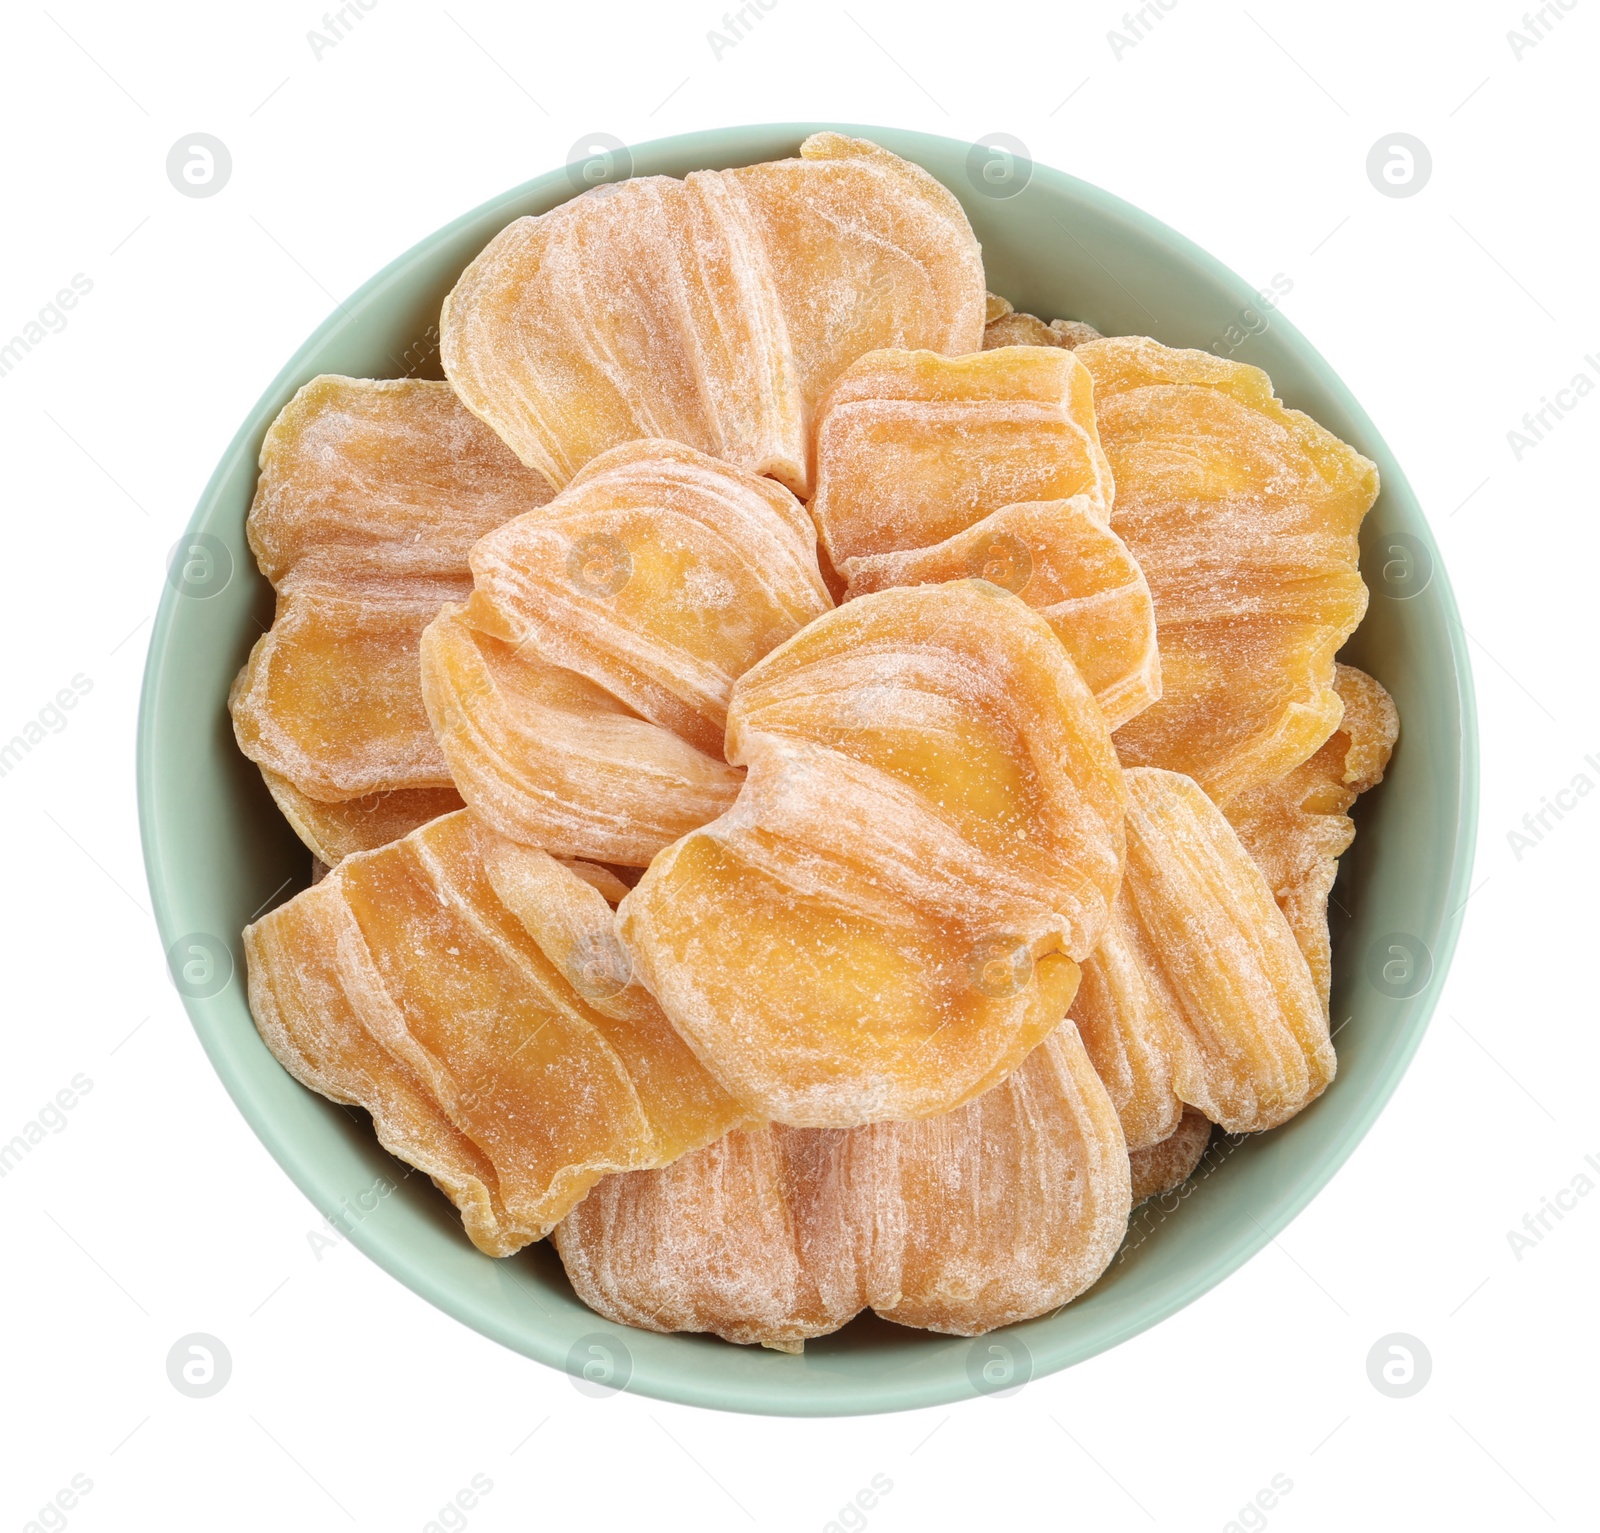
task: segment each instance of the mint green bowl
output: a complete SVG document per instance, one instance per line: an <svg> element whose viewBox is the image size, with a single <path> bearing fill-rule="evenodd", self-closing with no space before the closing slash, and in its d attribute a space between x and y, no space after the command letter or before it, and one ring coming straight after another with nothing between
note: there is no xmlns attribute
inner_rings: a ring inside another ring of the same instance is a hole
<svg viewBox="0 0 1600 1533"><path fill-rule="evenodd" d="M380 1149L367 1122L298 1086L260 1042L247 1008L239 933L245 924L307 883L310 861L233 740L225 703L230 683L272 612L272 591L257 572L243 535L263 432L300 385L317 374L438 376L431 339L442 299L466 263L511 219L553 208L585 184L580 173L560 168L507 193L430 236L367 283L314 333L274 381L230 444L200 501L156 619L147 663L138 738L139 800L149 887L176 984L218 1074L257 1134L306 1195L376 1262L439 1308L524 1355L570 1372L581 1389L617 1387L692 1405L783 1415L835 1415L917 1408L1007 1389L1094 1355L1158 1323L1220 1282L1284 1228L1345 1161L1392 1093L1421 1039L1448 967L1467 893L1476 815L1476 730L1467 655L1450 587L1413 492L1373 425L1315 350L1274 311L1264 315L1248 285L1170 229L1105 193L1059 172L951 140L890 129L844 126L924 166L959 196L983 245L990 287L1031 313L1086 319L1107 334L1144 333L1170 345L1206 348L1246 335L1233 354L1268 371L1280 395L1378 462L1384 487L1362 540L1372 608L1344 657L1374 673L1398 700L1404 735L1387 780L1358 810L1360 833L1340 877L1333 1002L1341 1071L1327 1094L1284 1128L1248 1141L1218 1140L1186 1189L1138 1212L1121 1256L1091 1291L1057 1314L967 1342L864 1318L794 1357L690 1335L665 1336L610 1326L576 1300L548 1244L499 1262L474 1250L444 1197ZM631 149L632 173L677 175L788 156L817 124L730 128L657 141ZM609 173L628 173L627 150Z"/></svg>

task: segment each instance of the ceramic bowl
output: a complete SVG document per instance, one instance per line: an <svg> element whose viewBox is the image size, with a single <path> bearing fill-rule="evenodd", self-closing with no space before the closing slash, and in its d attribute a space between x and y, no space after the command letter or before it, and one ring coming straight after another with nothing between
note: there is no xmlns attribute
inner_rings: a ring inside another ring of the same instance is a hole
<svg viewBox="0 0 1600 1533"><path fill-rule="evenodd" d="M1261 1249L1327 1182L1381 1111L1419 1043L1446 972L1468 886L1476 810L1476 743L1468 657L1447 578L1408 482L1366 415L1314 349L1247 284L1172 230L1101 190L1003 149L876 127L791 124L721 129L611 151L535 178L432 234L369 281L308 339L267 390L224 453L174 560L150 645L139 728L139 799L148 877L173 980L222 1081L262 1141L313 1203L392 1276L471 1327L593 1389L621 1388L699 1406L778 1414L846 1414L915 1408L1009 1389L1112 1347L1192 1302ZM828 126L869 138L926 167L962 200L983 247L990 287L1036 315L1085 319L1107 334L1146 333L1167 344L1220 350L1266 369L1282 397L1378 462L1384 487L1361 539L1371 610L1343 656L1378 676L1398 702L1404 733L1388 777L1358 808L1359 835L1340 872L1333 994L1340 1075L1322 1099L1281 1129L1237 1143L1218 1138L1190 1184L1136 1212L1123 1252L1091 1291L1055 1314L969 1342L864 1318L792 1356L691 1335L662 1335L611 1326L576 1300L548 1243L502 1261L478 1253L444 1197L381 1150L368 1125L296 1084L262 1044L246 1007L240 928L308 882L310 861L233 739L225 701L230 683L271 615L273 599L243 536L264 431L297 389L316 374L436 376L439 305L462 269L509 220L546 211L600 179L734 166L792 155L806 133Z"/></svg>

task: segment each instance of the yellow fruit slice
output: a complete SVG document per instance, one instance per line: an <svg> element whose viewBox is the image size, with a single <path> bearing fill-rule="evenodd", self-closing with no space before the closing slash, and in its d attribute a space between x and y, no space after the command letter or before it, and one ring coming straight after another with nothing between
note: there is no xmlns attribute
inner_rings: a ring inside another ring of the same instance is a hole
<svg viewBox="0 0 1600 1533"><path fill-rule="evenodd" d="M828 1308L802 1261L788 1187L782 1131L761 1127L732 1133L658 1171L632 1172L605 1178L552 1232L574 1290L593 1311L616 1323L663 1332L711 1332L731 1342L799 1353L806 1339L835 1331L861 1307Z"/></svg>
<svg viewBox="0 0 1600 1533"><path fill-rule="evenodd" d="M723 812L736 798L744 774L634 713L589 679L543 661L535 654L480 633L461 620L459 606L448 606L425 632L422 644L424 694L438 740L459 789L485 823L503 835L566 855L642 867L662 848Z"/></svg>
<svg viewBox="0 0 1600 1533"><path fill-rule="evenodd" d="M605 687L634 711L710 753L721 753L730 687L751 665L832 605L816 563L814 532L801 504L783 487L674 442L639 440L595 458L546 508L504 525L478 542L470 558L476 587L463 617L482 631L528 649Z"/></svg>
<svg viewBox="0 0 1600 1533"><path fill-rule="evenodd" d="M932 351L884 350L863 355L838 379L822 404L817 426L817 483L811 511L834 566L849 578L862 561L930 547L1014 502L1087 498L1101 522L1109 516L1112 490L1109 468L1098 438L1091 376L1070 351L1022 346L944 357Z"/></svg>
<svg viewBox="0 0 1600 1533"><path fill-rule="evenodd" d="M303 386L269 428L261 450L261 475L247 526L251 548L280 595L273 627L256 645L229 698L237 739L244 753L259 763L292 824L322 860L372 846L379 829L403 832L449 807L450 775L422 707L418 660L419 634L444 601L470 591L467 552L487 530L550 499L550 488L459 402L447 383L421 380L363 380L324 375ZM358 799L367 807L337 808Z"/></svg>
<svg viewBox="0 0 1600 1533"><path fill-rule="evenodd" d="M589 460L622 443L645 437L672 438L754 472L773 476L801 495L809 494L807 447L815 403L840 372L866 350L901 345L961 353L979 347L985 296L978 245L957 200L926 172L866 141L823 132L804 140L799 158L674 178L644 177L599 187L540 217L516 220L469 265L443 307L441 352L445 371L469 407L495 428L523 460L563 487Z"/></svg>
<svg viewBox="0 0 1600 1533"><path fill-rule="evenodd" d="M715 1077L753 1111L791 1126L834 1127L943 1113L1000 1082L1061 1019L1077 985L1078 963L1096 946L1121 874L1123 789L1101 711L1045 621L1015 598L981 581L893 590L857 600L815 622L740 680L729 713L729 758L749 771L733 809L660 854L618 913L642 979Z"/></svg>
<svg viewBox="0 0 1600 1533"><path fill-rule="evenodd" d="M838 1130L764 1128L735 1133L660 1170L606 1177L557 1228L554 1238L575 1289L589 1306L613 1321L655 1330L709 1331L735 1342L799 1352L805 1339L832 1332L868 1306L897 1323L958 1335L975 1335L1056 1309L1089 1287L1111 1261L1125 1233L1129 1207L1129 1161L1114 1111L1071 1026L1058 1029L1004 1083L964 1106L935 1118Z"/></svg>
<svg viewBox="0 0 1600 1533"><path fill-rule="evenodd" d="M1127 869L1106 939L1089 963L1072 1015L1118 1111L1131 1149L1141 1150L1166 1138L1177 1128L1182 1104L1196 1108L1234 1134L1276 1127L1302 1109L1333 1080L1336 1064L1327 1022L1305 959L1265 880L1226 819L1192 779L1157 769L1128 770Z"/></svg>
<svg viewBox="0 0 1600 1533"><path fill-rule="evenodd" d="M561 863L544 852L492 836L479 827L478 840L488 881L502 904L516 916L543 954L594 1015L591 1020L620 1057L656 1132L655 1156L660 1164L706 1144L723 1126L748 1119L704 1069L667 1020L655 998L633 976L628 955L617 934L612 906L628 891L614 876L597 867Z"/></svg>
<svg viewBox="0 0 1600 1533"><path fill-rule="evenodd" d="M1090 340L1101 339L1100 333L1086 322L1057 319L1047 324L1032 314L1017 312L1007 300L989 293L983 344L984 351L1006 346L1053 346L1073 349Z"/></svg>
<svg viewBox="0 0 1600 1533"><path fill-rule="evenodd" d="M1134 557L1108 525L1112 489L1109 467L1099 445L1089 373L1068 352L1020 346L951 358L929 352L881 351L860 358L839 380L824 402L818 426L817 492L810 507L833 565L847 581L846 597L897 587L977 577L996 583L1044 613L1084 674L1114 728L1159 698L1161 685L1152 597Z"/></svg>
<svg viewBox="0 0 1600 1533"><path fill-rule="evenodd" d="M464 811L443 817L378 851L350 855L322 880L245 930L251 1004L262 1036L286 1068L312 1088L372 1111L382 1143L432 1174L462 1210L470 1237L488 1254L501 1256L543 1236L602 1175L662 1164L736 1126L745 1116L707 1080L670 1029L624 1025L589 1006L496 893L484 863L495 848Z"/></svg>
<svg viewBox="0 0 1600 1533"><path fill-rule="evenodd" d="M1134 916L1125 872L1124 883L1095 953L1086 961L1071 1013L1095 1066L1116 1107L1131 1152L1137 1153L1163 1142L1176 1131L1184 1110L1174 1082L1180 1074L1186 1081L1200 1077L1202 1068L1186 1025L1182 1005L1167 981L1163 954L1151 950Z"/></svg>
<svg viewBox="0 0 1600 1533"><path fill-rule="evenodd" d="M303 794L288 780L263 768L263 776L277 806L316 858L330 868L353 852L374 850L398 839L431 820L464 807L459 794L452 788L431 788L385 792L334 803L322 803Z"/></svg>
<svg viewBox="0 0 1600 1533"><path fill-rule="evenodd" d="M984 579L1020 597L1051 625L1094 694L1112 730L1144 710L1162 695L1161 671L1151 595L1143 575L1125 544L1099 520L1088 498L1009 505L933 547L856 562L849 594L973 577Z"/></svg>
<svg viewBox="0 0 1600 1533"><path fill-rule="evenodd" d="M467 581L467 553L479 537L510 518L549 500L553 491L541 475L527 468L461 403L447 382L415 379L374 380L321 375L301 388L268 429L260 454L261 475L245 530L263 573L277 590L315 585L341 592L455 596Z"/></svg>
<svg viewBox="0 0 1600 1533"><path fill-rule="evenodd" d="M390 1153L430 1176L460 1210L469 1238L488 1255L508 1255L541 1233L523 1226L507 1208L491 1158L446 1113L426 1077L380 1044L366 1026L356 996L373 988L360 934L329 876L322 880L244 931L250 1008L260 1034L280 1063L302 1084L337 1103L359 1106L370 1112L377 1138Z"/></svg>
<svg viewBox="0 0 1600 1533"><path fill-rule="evenodd" d="M1398 737L1400 720L1392 700L1380 683L1362 671L1342 664L1335 667L1334 687L1344 706L1339 726L1312 758L1278 781L1240 795L1228 805L1227 814L1243 844L1265 876L1308 961L1326 1012L1331 984L1331 956L1326 905L1337 873L1337 860L1353 841L1356 828L1346 812L1360 795L1381 781Z"/></svg>
<svg viewBox="0 0 1600 1533"><path fill-rule="evenodd" d="M1210 1142L1213 1126L1204 1114L1192 1109L1185 1109L1177 1127L1168 1137L1143 1149L1130 1151L1131 1198L1135 1207L1151 1198L1175 1190L1188 1180L1202 1159Z"/></svg>
<svg viewBox="0 0 1600 1533"><path fill-rule="evenodd" d="M443 611L424 638L424 693L440 746L463 796L501 835L562 854L643 867L662 848L728 808L743 776L722 759L728 699L738 676L832 605L816 562L815 534L802 506L782 487L675 443L654 441L626 444L592 461L550 505L485 537L471 554L477 586L469 603Z"/></svg>
<svg viewBox="0 0 1600 1533"><path fill-rule="evenodd" d="M438 600L376 599L314 591L293 591L280 597L273 626L255 645L229 696L236 739L244 753L264 768L290 781L305 797L331 804L379 793L450 787L450 771L429 726L419 682L419 650L422 631L440 608Z"/></svg>
<svg viewBox="0 0 1600 1533"><path fill-rule="evenodd" d="M1088 1289L1110 1263L1126 1232L1130 1200L1127 1152L1115 1112L1073 1028L1069 1023L1056 1030L1004 1083L952 1113L911 1123L880 1123L851 1133L867 1143L862 1176L833 1179L852 1206L850 1223L857 1231L875 1227L869 1302L878 1314L897 1323L957 1335L974 1335L1052 1311Z"/></svg>
<svg viewBox="0 0 1600 1533"><path fill-rule="evenodd" d="M1338 725L1341 705L1333 687L1334 655L1365 613L1366 591L1357 569L1357 531L1379 488L1375 466L1309 418L1280 404L1262 371L1196 351L1175 350L1141 337L1091 341L1072 352L1093 376L1100 436L1115 475L1116 495L1112 524L1139 562L1154 598L1163 676L1162 700L1117 731L1118 752L1125 764L1160 766L1194 777L1219 804L1280 777L1308 758Z"/></svg>

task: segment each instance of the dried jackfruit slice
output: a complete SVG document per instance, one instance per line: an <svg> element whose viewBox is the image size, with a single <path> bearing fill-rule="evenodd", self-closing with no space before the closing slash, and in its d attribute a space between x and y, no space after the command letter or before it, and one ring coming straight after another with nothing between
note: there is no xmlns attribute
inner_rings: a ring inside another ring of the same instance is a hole
<svg viewBox="0 0 1600 1533"><path fill-rule="evenodd" d="M459 790L486 824L508 838L541 846L556 854L643 867L665 846L726 810L736 798L744 774L636 714L590 679L546 662L530 651L481 634L461 620L461 607L448 605L424 632L422 643L423 690L432 723Z"/></svg>
<svg viewBox="0 0 1600 1533"><path fill-rule="evenodd" d="M881 351L860 358L831 390L820 413L817 440L817 492L810 507L833 565L846 578L848 598L887 588L979 576L1002 586L1045 614L1088 680L1115 728L1160 696L1160 670L1150 592L1132 555L1107 524L1112 490L1109 468L1099 446L1089 374L1070 354L1022 346L949 359L929 352Z"/></svg>
<svg viewBox="0 0 1600 1533"><path fill-rule="evenodd" d="M834 1127L943 1113L998 1083L1061 1019L1077 985L1078 963L1096 946L1121 874L1123 790L1102 713L1046 622L1015 598L981 581L878 592L820 618L739 680L729 712L728 755L749 772L733 809L660 854L618 911L638 973L713 1075L752 1111L793 1126Z"/></svg>
<svg viewBox="0 0 1600 1533"><path fill-rule="evenodd" d="M900 1324L973 1336L1057 1308L1088 1288L1108 1265L1124 1236L1129 1208L1129 1163L1116 1115L1070 1024L1055 1031L1007 1080L970 1103L938 1117L836 1131L773 1127L737 1132L660 1170L606 1177L556 1229L554 1238L576 1291L592 1309L617 1322L660 1331L710 1331L732 1341L798 1352L807 1338L834 1331L867 1306Z"/></svg>
<svg viewBox="0 0 1600 1533"><path fill-rule="evenodd" d="M782 487L670 441L628 443L593 460L550 505L485 537L471 554L477 588L467 605L442 612L424 640L424 694L443 751L462 795L501 835L563 854L643 867L662 848L730 806L742 776L722 759L728 697L737 676L832 605L817 565L814 532L802 506Z"/></svg>
<svg viewBox="0 0 1600 1533"><path fill-rule="evenodd" d="M378 793L450 787L450 771L429 727L419 682L419 649L422 632L440 607L436 599L377 599L309 590L281 595L272 629L257 641L228 699L239 747L259 765L290 781L305 796L328 804Z"/></svg>
<svg viewBox="0 0 1600 1533"><path fill-rule="evenodd" d="M991 350L1009 346L1032 346L1061 347L1065 345L1064 336L1033 315L1013 311L991 320L985 326L983 350Z"/></svg>
<svg viewBox="0 0 1600 1533"><path fill-rule="evenodd" d="M810 510L834 566L851 578L861 561L929 547L965 530L1007 504L1086 497L1103 523L1110 514L1112 486L1107 459L1099 444L1091 376L1072 353L1023 346L945 357L931 351L881 350L862 356L840 376L820 407L816 436L817 484Z"/></svg>
<svg viewBox="0 0 1600 1533"><path fill-rule="evenodd" d="M1126 764L1160 766L1194 777L1219 804L1280 777L1311 756L1338 724L1341 705L1332 687L1334 655L1364 614L1367 594L1358 572L1357 531L1379 488L1375 466L1302 413L1284 408L1261 370L1192 350L1174 350L1142 337L1092 341L1073 352L1093 376L1100 436L1116 479L1113 525L1135 555L1153 593L1163 673L1163 699L1117 732L1118 753Z"/></svg>
<svg viewBox="0 0 1600 1533"><path fill-rule="evenodd" d="M873 1232L868 1300L878 1315L898 1323L955 1335L975 1335L1051 1311L1088 1289L1110 1263L1125 1235L1130 1204L1127 1154L1117 1117L1071 1023L1059 1027L1006 1081L953 1113L908 1123L885 1123L817 1138L850 1139L852 1153L837 1172L855 1230Z"/></svg>
<svg viewBox="0 0 1600 1533"><path fill-rule="evenodd" d="M1135 1206L1149 1199L1174 1190L1188 1180L1204 1156L1213 1132L1213 1126L1203 1113L1186 1108L1177 1127L1166 1139L1140 1150L1130 1151L1131 1199Z"/></svg>
<svg viewBox="0 0 1600 1533"><path fill-rule="evenodd" d="M1127 770L1127 871L1101 949L1088 962L1072 1015L1116 1106L1131 1150L1147 1149L1177 1129L1182 1104L1196 1108L1234 1134L1274 1128L1308 1105L1334 1077L1336 1062L1326 1019L1305 959L1265 880L1225 818L1193 780L1158 768Z"/></svg>
<svg viewBox="0 0 1600 1533"><path fill-rule="evenodd" d="M1095 952L1083 965L1083 975L1070 1012L1090 1056L1115 1105L1131 1154L1165 1141L1177 1129L1184 1109L1173 1082L1180 1072L1186 1080L1199 1076L1200 1066L1184 1020L1182 1006L1167 981L1160 955L1150 950L1133 915L1125 871L1124 882Z"/></svg>
<svg viewBox="0 0 1600 1533"><path fill-rule="evenodd" d="M807 449L816 402L841 371L865 351L897 344L958 353L978 349L985 301L979 248L957 200L928 173L873 144L823 132L804 140L799 158L673 179L654 175L599 187L539 217L512 222L468 267L443 305L441 354L445 371L468 406L496 429L523 460L563 487L589 460L620 443L647 437L673 438L751 471L771 475L802 496L809 493Z"/></svg>
<svg viewBox="0 0 1600 1533"><path fill-rule="evenodd" d="M463 406L447 382L415 379L373 380L321 375L302 387L268 429L260 454L261 475L245 528L262 572L277 589L329 588L337 594L460 596L468 582L467 553L478 538L510 518L546 502L554 492L540 474L524 466L496 435Z"/></svg>
<svg viewBox="0 0 1600 1533"><path fill-rule="evenodd" d="M485 833L478 828L485 872L499 900L517 917L547 959L595 1015L595 1023L622 1060L656 1133L657 1164L704 1145L725 1126L750 1120L707 1073L669 1023L656 1000L632 974L630 960L616 932L612 906L627 894L626 886L602 868L561 863L544 852Z"/></svg>
<svg viewBox="0 0 1600 1533"><path fill-rule="evenodd" d="M806 1339L838 1330L861 1308L828 1309L801 1255L785 1154L787 1131L765 1126L731 1133L657 1171L630 1172L604 1178L551 1233L575 1292L591 1309L615 1323L661 1332L711 1332L731 1342L799 1353Z"/></svg>
<svg viewBox="0 0 1600 1533"><path fill-rule="evenodd" d="M591 461L546 508L496 529L474 546L470 561L476 588L462 616L477 628L590 678L646 718L711 754L721 753L730 687L751 665L832 605L815 560L815 534L804 509L784 487L675 442L655 440L626 443Z"/></svg>
<svg viewBox="0 0 1600 1533"><path fill-rule="evenodd" d="M442 815L461 809L464 802L452 787L385 792L335 803L322 803L303 794L290 781L264 768L261 773L280 811L313 854L326 867L336 866L347 854L377 849Z"/></svg>
<svg viewBox="0 0 1600 1533"><path fill-rule="evenodd" d="M251 1004L264 1040L287 1068L309 1086L372 1111L382 1142L429 1172L460 1207L473 1242L490 1255L504 1255L546 1234L597 1179L611 1172L659 1165L737 1125L744 1117L703 1075L668 1028L649 1034L605 1016L586 1003L496 894L484 863L493 848L464 811L448 815L377 851L350 855L321 881L245 930Z"/></svg>
<svg viewBox="0 0 1600 1533"><path fill-rule="evenodd" d="M846 595L974 576L990 580L1044 613L1116 727L1163 694L1150 591L1132 554L1109 526L1111 472L1099 445L1090 375L1070 354L1017 345L965 357L939 357L931 352L872 352L849 369L827 395L818 424L818 486L810 508L832 562L847 580Z"/></svg>
<svg viewBox="0 0 1600 1533"><path fill-rule="evenodd" d="M1008 505L933 547L856 561L848 594L971 577L982 578L1020 597L1049 622L1088 684L1113 730L1151 705L1161 695L1161 673L1151 595L1142 573L1125 544L1099 520L1088 496L1069 500Z"/></svg>
<svg viewBox="0 0 1600 1533"><path fill-rule="evenodd" d="M1008 301L991 293L988 297L983 343L984 351L1006 346L1052 346L1073 349L1088 341L1102 338L1100 332L1086 322L1057 319L1047 324L1033 315L1016 311Z"/></svg>
<svg viewBox="0 0 1600 1533"><path fill-rule="evenodd" d="M550 488L459 402L447 383L419 380L359 380L328 375L304 385L269 428L261 452L261 475L246 528L253 551L280 594L273 628L256 645L229 698L239 745L262 767L281 804L286 782L300 799L328 806L384 794L386 824L398 824L395 795L439 795L451 781L422 707L417 658L420 633L444 600L470 591L467 551L485 531L549 499ZM377 829L357 811L311 810L302 803L288 817L319 856Z"/></svg>
<svg viewBox="0 0 1600 1533"><path fill-rule="evenodd" d="M280 1063L306 1087L338 1103L362 1107L371 1114L376 1137L390 1153L428 1174L458 1208L472 1243L489 1255L509 1255L539 1233L522 1227L502 1200L497 1173L487 1154L446 1114L428 1081L405 1060L383 1047L369 1030L351 991L376 991L361 935L330 877L325 878L245 930L249 1005L261 1036Z"/></svg>
<svg viewBox="0 0 1600 1533"><path fill-rule="evenodd" d="M1359 795L1381 782L1399 734L1399 718L1391 697L1377 680L1355 668L1340 664L1335 667L1334 687L1344 706L1339 727L1309 760L1276 782L1240 795L1227 806L1227 814L1245 847L1264 874L1307 959L1326 1012L1331 984L1331 958L1326 905L1337 873L1337 860L1354 840L1355 826L1346 813Z"/></svg>
<svg viewBox="0 0 1600 1533"><path fill-rule="evenodd" d="M725 179L744 197L774 282L789 341L789 360L800 399L805 441L812 439L817 404L847 366L866 352L889 347L930 350L954 355L979 349L986 300L980 249L957 198L920 167L867 140L821 131L803 141L799 157L724 172Z"/></svg>

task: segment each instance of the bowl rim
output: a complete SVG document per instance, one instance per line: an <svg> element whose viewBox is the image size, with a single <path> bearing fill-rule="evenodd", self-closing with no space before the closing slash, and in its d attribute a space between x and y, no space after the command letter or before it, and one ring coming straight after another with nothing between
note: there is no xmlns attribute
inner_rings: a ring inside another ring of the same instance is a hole
<svg viewBox="0 0 1600 1533"><path fill-rule="evenodd" d="M1457 945L1476 847L1479 788L1478 724L1471 665L1457 606L1442 559L1435 554L1432 579L1442 615L1461 728L1454 777L1457 810L1450 840L1446 906L1432 951L1432 974L1387 1055L1382 1082L1342 1110L1336 1148L1297 1177L1291 1194L1164 1291L1159 1301L1102 1324L1092 1344L1057 1347L1031 1376L1067 1368L1157 1325L1236 1271L1287 1226L1334 1176L1382 1111L1422 1042ZM633 1368L629 1392L689 1405L771 1415L850 1415L918 1408L976 1397L958 1360L936 1380L826 1383L815 1378L797 1393L707 1376L704 1369L652 1362ZM307 366L353 311L378 301L425 253L490 218L571 182L569 168L556 168L491 198L420 239L339 303L275 375L233 436L196 503L186 531L195 534L245 456L253 462L267 426L307 376ZM142 845L155 922L165 949L184 929L175 914L185 857L173 851L156 790L161 733L157 702L182 605L168 580L152 628L141 689L136 748L138 808ZM727 148L749 139L799 141L813 132L832 131L897 146L966 154L970 146L948 137L877 125L820 122L745 124L670 136L629 146L629 153L722 166L757 162ZM427 1273L370 1219L342 1231L353 1244L407 1287L455 1318L523 1355L572 1371L566 1347L527 1334ZM249 1078L213 1036L214 1019L200 1002L182 994L185 1009L228 1093L273 1158L320 1210L330 1202L316 1168L258 1098ZM1245 292L1243 279L1177 231L1107 191L1034 161L1030 174L1045 176L1109 220L1126 224L1146 243L1224 287ZM1375 425L1325 359L1280 312L1271 323L1319 384L1389 459L1382 488L1426 528L1421 506Z"/></svg>

